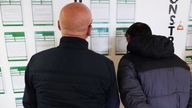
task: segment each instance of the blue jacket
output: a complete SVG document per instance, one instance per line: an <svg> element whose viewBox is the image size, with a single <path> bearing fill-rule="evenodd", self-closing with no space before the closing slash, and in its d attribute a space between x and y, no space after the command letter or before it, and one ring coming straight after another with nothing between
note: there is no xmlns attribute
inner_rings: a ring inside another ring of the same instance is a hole
<svg viewBox="0 0 192 108"><path fill-rule="evenodd" d="M126 108L192 108L192 81L191 74L188 67L186 63L174 54L174 49L173 44L168 38L161 36L151 36L153 37L146 38L136 37L129 43L127 48L129 52L121 58L118 69L118 81L121 99L123 104Z"/></svg>

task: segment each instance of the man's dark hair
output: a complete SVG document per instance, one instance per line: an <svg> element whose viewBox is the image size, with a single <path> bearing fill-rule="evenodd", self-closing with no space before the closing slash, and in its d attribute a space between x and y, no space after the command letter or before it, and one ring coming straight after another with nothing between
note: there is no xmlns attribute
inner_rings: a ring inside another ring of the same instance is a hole
<svg viewBox="0 0 192 108"><path fill-rule="evenodd" d="M132 24L128 29L125 35L126 38L128 38L128 34L131 38L139 36L145 37L148 36L146 37L151 36L152 36L152 32L150 28L147 24L139 22L135 22L137 23Z"/></svg>

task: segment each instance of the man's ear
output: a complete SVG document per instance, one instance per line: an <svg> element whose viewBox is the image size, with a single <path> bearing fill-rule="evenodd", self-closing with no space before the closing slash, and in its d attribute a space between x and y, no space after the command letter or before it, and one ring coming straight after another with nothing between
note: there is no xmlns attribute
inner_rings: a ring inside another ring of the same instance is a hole
<svg viewBox="0 0 192 108"><path fill-rule="evenodd" d="M92 26L91 23L88 27L87 36L90 36L91 35L92 27Z"/></svg>
<svg viewBox="0 0 192 108"><path fill-rule="evenodd" d="M58 21L58 28L61 32L61 28L59 20Z"/></svg>

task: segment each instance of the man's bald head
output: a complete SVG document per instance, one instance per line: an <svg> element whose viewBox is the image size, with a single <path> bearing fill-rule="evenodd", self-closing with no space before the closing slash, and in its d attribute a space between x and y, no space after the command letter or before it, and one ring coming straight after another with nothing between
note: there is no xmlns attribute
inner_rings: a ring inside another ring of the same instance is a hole
<svg viewBox="0 0 192 108"><path fill-rule="evenodd" d="M60 13L59 24L59 28L61 31L63 36L75 36L86 39L88 35L90 35L92 19L92 16L90 11L88 7L81 3L72 3L63 7Z"/></svg>

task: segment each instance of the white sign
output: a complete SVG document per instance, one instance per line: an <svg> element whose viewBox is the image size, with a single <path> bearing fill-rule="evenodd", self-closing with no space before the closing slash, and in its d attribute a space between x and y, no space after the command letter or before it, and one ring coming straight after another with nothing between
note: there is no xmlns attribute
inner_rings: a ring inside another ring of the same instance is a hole
<svg viewBox="0 0 192 108"><path fill-rule="evenodd" d="M189 8L190 0L148 0L147 2L143 0L138 0L136 4L137 9L136 16L136 22L142 22L146 23L151 27L153 34L162 35L169 37L172 39L173 39L175 49L175 53L179 56L184 59L184 55L186 42L187 26L188 22Z"/></svg>

